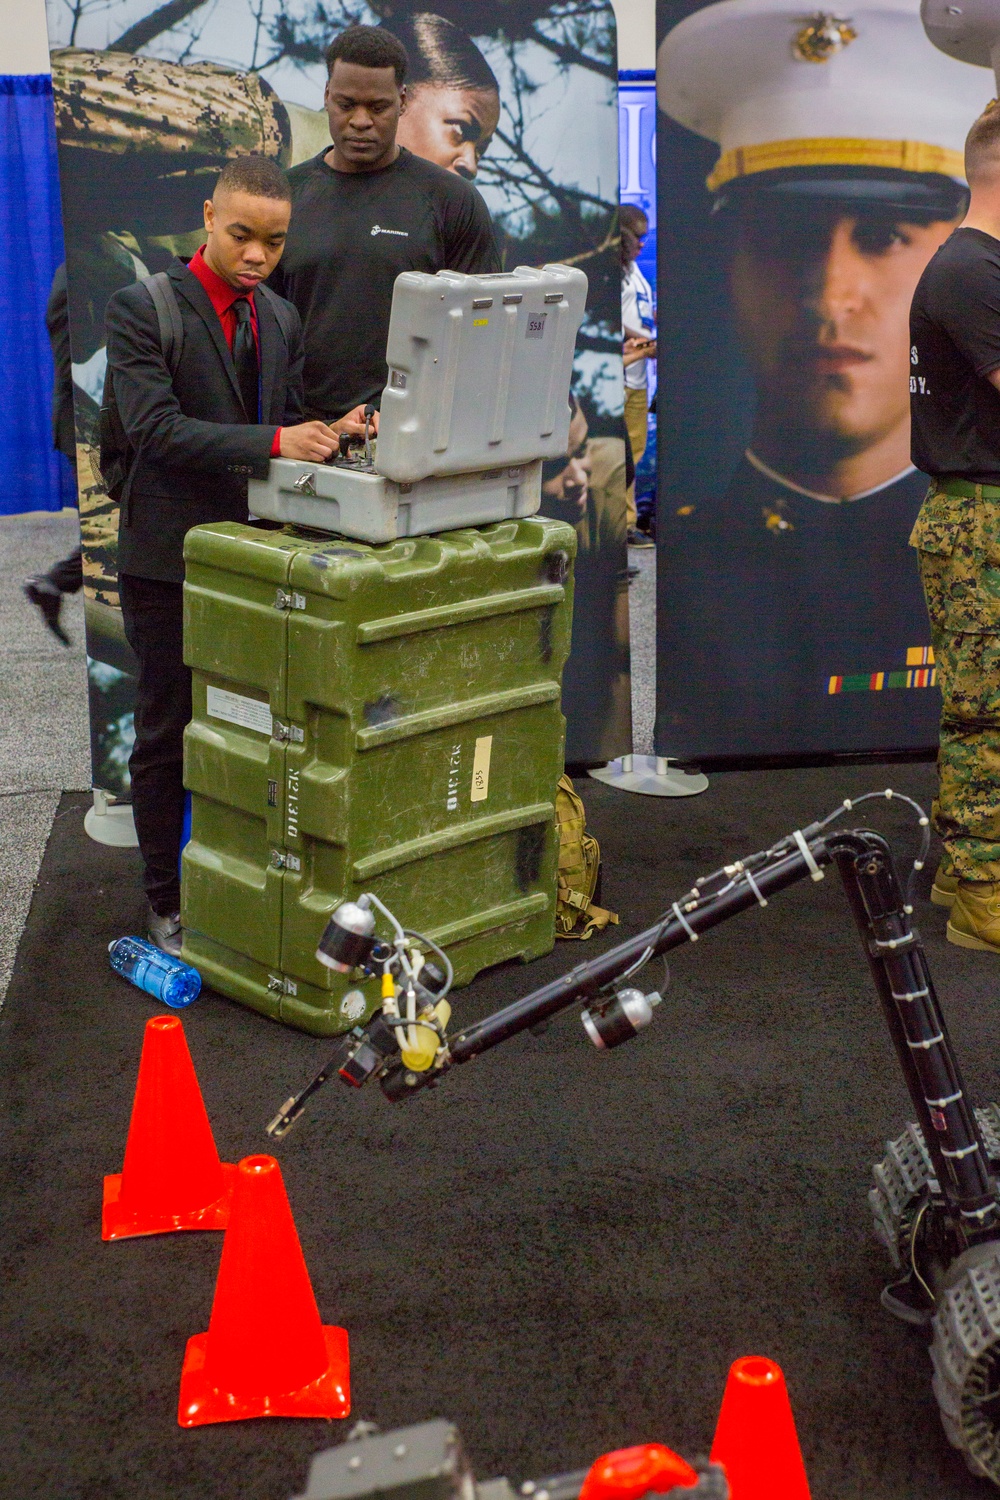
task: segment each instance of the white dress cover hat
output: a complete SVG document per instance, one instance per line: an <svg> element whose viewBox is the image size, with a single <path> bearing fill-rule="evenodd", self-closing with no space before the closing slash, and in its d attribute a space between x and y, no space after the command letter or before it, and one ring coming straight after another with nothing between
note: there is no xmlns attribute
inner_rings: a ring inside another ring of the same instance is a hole
<svg viewBox="0 0 1000 1500"><path fill-rule="evenodd" d="M796 169L842 168L941 175L964 180L963 146L968 129L992 98L992 77L981 69L943 54L928 39L921 24L919 0L860 0L839 12L810 14L792 0L719 0L687 16L668 33L658 48L657 85L659 107L679 123L720 145L720 158L706 185L713 190L753 174Z"/></svg>

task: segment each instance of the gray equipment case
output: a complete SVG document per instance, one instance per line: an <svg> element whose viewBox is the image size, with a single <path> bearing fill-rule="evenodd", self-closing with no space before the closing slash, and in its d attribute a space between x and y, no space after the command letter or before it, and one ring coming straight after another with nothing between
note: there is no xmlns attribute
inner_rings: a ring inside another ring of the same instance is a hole
<svg viewBox="0 0 1000 1500"><path fill-rule="evenodd" d="M388 382L383 393L375 459L318 464L272 459L268 480L249 482L249 507L255 516L312 527L374 543L532 515L540 506L542 461L566 453L570 415L568 398L576 337L585 311L588 278L578 269L557 264L490 275L405 272L396 279L387 344Z"/></svg>

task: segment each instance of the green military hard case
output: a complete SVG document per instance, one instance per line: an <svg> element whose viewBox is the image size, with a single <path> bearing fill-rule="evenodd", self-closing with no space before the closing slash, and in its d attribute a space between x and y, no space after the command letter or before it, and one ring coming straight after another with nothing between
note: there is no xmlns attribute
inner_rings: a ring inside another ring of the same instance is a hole
<svg viewBox="0 0 1000 1500"><path fill-rule="evenodd" d="M381 1002L378 981L358 982L320 965L314 951L331 911L342 901L371 889L401 920L447 949L459 985L500 960L541 956L554 944L557 849L554 797L565 745L559 681L570 643L575 532L564 524L539 517L374 546L318 535L225 523L193 528L185 542L184 651L193 675L193 716L185 737L185 781L192 798L191 836L182 861L183 955L215 989L288 1024L319 1035L335 1034L367 1018Z"/></svg>

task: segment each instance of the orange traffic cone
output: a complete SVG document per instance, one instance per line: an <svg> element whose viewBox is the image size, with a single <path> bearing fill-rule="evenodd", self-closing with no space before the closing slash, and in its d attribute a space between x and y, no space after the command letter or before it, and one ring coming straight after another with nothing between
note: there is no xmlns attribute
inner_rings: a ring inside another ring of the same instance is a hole
<svg viewBox="0 0 1000 1500"><path fill-rule="evenodd" d="M698 1472L663 1444L650 1443L607 1453L595 1460L587 1474L580 1492L579 1500L639 1500L649 1492L663 1493L676 1487L694 1488L699 1482Z"/></svg>
<svg viewBox="0 0 1000 1500"><path fill-rule="evenodd" d="M209 1330L189 1338L181 1376L178 1421L184 1427L263 1416L346 1417L350 1412L348 1338L344 1328L322 1325L278 1164L272 1156L248 1156L239 1164L230 1225L224 1241Z"/></svg>
<svg viewBox="0 0 1000 1500"><path fill-rule="evenodd" d="M147 1021L122 1173L104 1177L102 1239L107 1240L180 1230L225 1229L236 1175L236 1166L220 1162L179 1016L157 1016Z"/></svg>
<svg viewBox="0 0 1000 1500"><path fill-rule="evenodd" d="M778 1365L765 1357L749 1356L737 1360L731 1366L711 1452L711 1461L725 1465L733 1500L810 1500L809 1488L783 1373Z"/></svg>

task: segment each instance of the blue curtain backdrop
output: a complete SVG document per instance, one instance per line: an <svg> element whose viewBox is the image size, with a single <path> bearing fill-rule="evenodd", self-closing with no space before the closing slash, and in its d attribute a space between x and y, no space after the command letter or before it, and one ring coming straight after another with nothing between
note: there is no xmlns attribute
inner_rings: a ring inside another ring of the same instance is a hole
<svg viewBox="0 0 1000 1500"><path fill-rule="evenodd" d="M619 127L620 201L634 203L647 215L649 230L638 264L653 290L655 306L657 286L656 109L655 73L651 70L619 70ZM649 390L654 408L650 411L647 446L637 471L636 494L639 511L655 511L657 461L656 457L657 435L655 400L655 365Z"/></svg>
<svg viewBox="0 0 1000 1500"><path fill-rule="evenodd" d="M53 371L44 315L53 273L64 257L50 76L46 75L0 75L0 348L3 362L0 377L3 417L0 427L0 514L59 509L77 502L70 467L64 457L53 449L51 419Z"/></svg>

